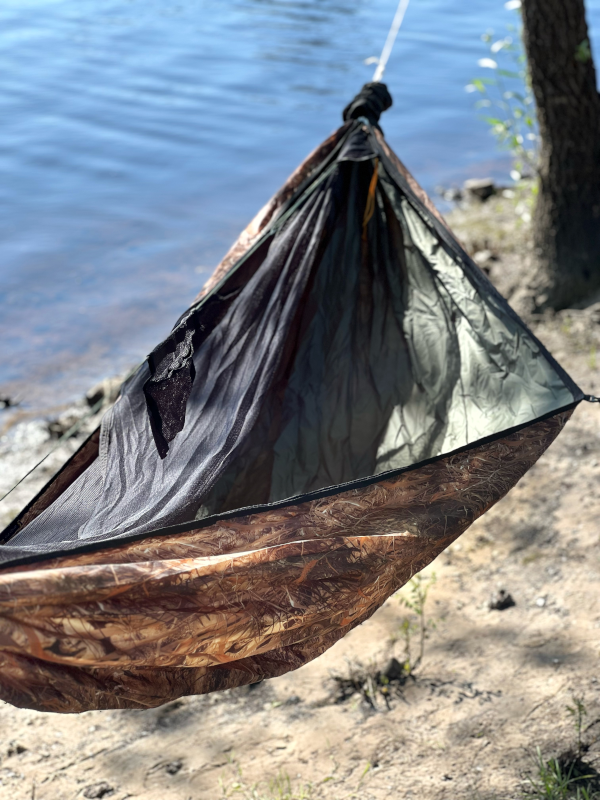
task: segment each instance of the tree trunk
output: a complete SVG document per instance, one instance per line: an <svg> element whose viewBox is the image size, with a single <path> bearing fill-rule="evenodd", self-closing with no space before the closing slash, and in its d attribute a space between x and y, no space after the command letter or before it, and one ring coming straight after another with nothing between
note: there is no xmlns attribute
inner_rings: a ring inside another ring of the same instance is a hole
<svg viewBox="0 0 600 800"><path fill-rule="evenodd" d="M595 69L589 46L584 0L522 0L525 45L537 108L541 141L540 156L539 193L533 221L537 271L532 283L534 309L561 308L583 300L600 287L600 97L597 90Z"/></svg>

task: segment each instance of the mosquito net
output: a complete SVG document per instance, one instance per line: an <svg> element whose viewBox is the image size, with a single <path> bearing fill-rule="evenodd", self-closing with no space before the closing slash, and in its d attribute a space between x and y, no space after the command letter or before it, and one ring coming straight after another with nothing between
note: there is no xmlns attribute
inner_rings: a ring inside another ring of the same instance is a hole
<svg viewBox="0 0 600 800"><path fill-rule="evenodd" d="M89 542L135 536L234 509L302 497L314 491L409 467L542 417L580 399L581 393L410 188L367 118L348 122L334 149L309 174L255 242L211 292L182 316L170 336L124 386L120 398L102 422L98 457L52 504L15 534L0 551L0 559L30 552L50 552Z"/></svg>

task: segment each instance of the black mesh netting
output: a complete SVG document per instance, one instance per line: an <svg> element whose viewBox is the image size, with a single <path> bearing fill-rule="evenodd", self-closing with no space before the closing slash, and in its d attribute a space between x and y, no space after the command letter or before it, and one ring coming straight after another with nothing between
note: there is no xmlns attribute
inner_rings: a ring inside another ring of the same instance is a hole
<svg viewBox="0 0 600 800"><path fill-rule="evenodd" d="M98 458L46 509L0 549L0 560L71 547L84 542L135 535L231 509L279 500L412 465L528 421L573 402L579 392L444 229L415 196L371 128L361 120L351 122L336 149L312 172L254 245L214 290L182 316L171 335L124 386L121 398L103 421ZM365 102L387 107L385 95L370 95L349 112L365 118Z"/></svg>

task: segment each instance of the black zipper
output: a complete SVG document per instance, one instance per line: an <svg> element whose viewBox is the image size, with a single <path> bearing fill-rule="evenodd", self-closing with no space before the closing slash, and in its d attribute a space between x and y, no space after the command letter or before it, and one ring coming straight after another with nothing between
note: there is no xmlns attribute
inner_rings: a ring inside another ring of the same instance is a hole
<svg viewBox="0 0 600 800"><path fill-rule="evenodd" d="M266 504L250 506L209 516L201 520L196 520L141 533L110 538L71 548L45 553L18 557L1 565L0 570L33 563L52 560L58 558L94 552L153 537L174 535L203 529L221 521L268 512L277 509L300 505L310 501L324 498L361 488L393 478L405 473L416 470L439 461L480 447L511 435L532 425L562 413L576 408L580 400L574 402L529 421L488 436L444 454L438 455L409 466L383 472L376 475L358 479Z"/></svg>

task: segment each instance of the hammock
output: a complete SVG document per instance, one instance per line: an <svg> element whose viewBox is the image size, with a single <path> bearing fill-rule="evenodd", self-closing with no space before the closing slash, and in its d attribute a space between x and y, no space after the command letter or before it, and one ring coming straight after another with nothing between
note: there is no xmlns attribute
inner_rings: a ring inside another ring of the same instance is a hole
<svg viewBox="0 0 600 800"><path fill-rule="evenodd" d="M384 84L372 82L345 108L343 125L308 157L242 234L191 307L122 389L120 398L93 435L0 536L0 697L16 706L59 712L156 706L181 696L240 686L285 673L313 660L366 618L512 488L552 442L584 396L459 245L426 195L387 145L377 121L392 101Z"/></svg>

